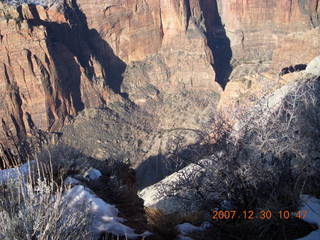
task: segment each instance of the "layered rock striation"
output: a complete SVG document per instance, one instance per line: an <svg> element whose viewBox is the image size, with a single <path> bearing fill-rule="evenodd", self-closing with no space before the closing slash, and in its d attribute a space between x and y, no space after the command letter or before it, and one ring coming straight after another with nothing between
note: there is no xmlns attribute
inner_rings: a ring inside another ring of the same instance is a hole
<svg viewBox="0 0 320 240"><path fill-rule="evenodd" d="M55 9L46 9L41 6L24 5L17 8L9 7L3 11L0 23L1 27L0 62L0 100L1 104L0 113L3 127L14 134L21 137L34 127L44 130L57 131L62 127L68 118L74 116L86 107L98 107L105 103L111 96L111 90L107 87L104 66L96 56L96 52L87 36L87 29L76 26L72 24L64 14ZM1 139L5 138L5 133L1 131Z"/></svg>
<svg viewBox="0 0 320 240"><path fill-rule="evenodd" d="M123 97L142 107L147 107L149 112L158 114L162 120L162 128L181 127L198 129L202 127L191 118L193 114L202 119L208 111L203 111L205 105L209 108L214 108L219 98L227 99L237 90L251 86L259 90L264 86L256 83L259 76L244 77L240 69L253 69L257 67L268 74L267 81L271 79L285 67L298 64L305 64L320 54L319 31L319 0L289 0L269 1L251 0L247 1L233 0L109 0L105 1L91 0L70 0L59 6L48 7L29 5L14 7L0 4L0 114L4 131L1 131L0 140L5 139L8 131L19 137L27 134L34 127L48 131L59 131L70 119L86 108L96 108L103 107L111 102L121 102ZM192 107L181 106L190 101L194 103ZM170 114L160 114L165 111Z"/></svg>
<svg viewBox="0 0 320 240"><path fill-rule="evenodd" d="M297 0L265 1L253 0L247 1L231 0L229 1L219 1L220 13L228 37L229 37L234 58L239 61L266 60L274 60L274 67L278 68L301 63L307 63L315 57L319 51L319 30L315 31L314 29L320 26L320 4L319 0L309 0L303 1Z"/></svg>

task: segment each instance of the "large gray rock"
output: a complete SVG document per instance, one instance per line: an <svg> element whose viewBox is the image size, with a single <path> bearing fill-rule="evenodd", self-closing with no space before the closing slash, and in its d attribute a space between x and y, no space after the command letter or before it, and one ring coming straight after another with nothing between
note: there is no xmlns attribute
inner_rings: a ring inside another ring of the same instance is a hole
<svg viewBox="0 0 320 240"><path fill-rule="evenodd" d="M200 166L195 164L191 164L186 167L168 176L159 182L144 189L140 191L139 195L144 201L144 205L147 207L156 208L161 210L166 213L181 212L179 213L186 211L186 209L191 210L197 210L197 204L190 204L187 209L183 204L181 204L183 200L178 197L174 196L167 196L163 193L169 193L170 189L175 185L179 185L182 179L190 177L199 172L203 171ZM185 185L186 189L182 188L178 191L186 192L186 197L192 198L193 197L191 192L188 193L188 186Z"/></svg>
<svg viewBox="0 0 320 240"><path fill-rule="evenodd" d="M214 161L207 159L202 159L196 163L192 163L180 170L168 176L155 184L145 188L137 194L144 200L144 206L152 208L156 208L168 214L176 212L185 213L196 212L208 208L204 205L208 202L214 200L219 201L223 204L223 200L218 192L210 192L206 191L206 187L202 187L207 184L211 180L205 176L209 173L215 175L214 167Z"/></svg>
<svg viewBox="0 0 320 240"><path fill-rule="evenodd" d="M320 76L320 55L316 57L307 65L305 72L308 74L311 74L316 76Z"/></svg>

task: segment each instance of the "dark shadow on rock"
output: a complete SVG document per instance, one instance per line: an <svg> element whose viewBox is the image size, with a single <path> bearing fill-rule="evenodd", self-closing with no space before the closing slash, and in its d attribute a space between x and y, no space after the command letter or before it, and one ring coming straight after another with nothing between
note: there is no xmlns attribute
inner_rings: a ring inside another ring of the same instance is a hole
<svg viewBox="0 0 320 240"><path fill-rule="evenodd" d="M297 64L297 65L286 67L282 69L281 70L279 75L282 76L289 73L302 71L306 69L307 65L305 64Z"/></svg>
<svg viewBox="0 0 320 240"><path fill-rule="evenodd" d="M84 104L81 98L81 91L80 87L81 73L80 67L74 58L75 55L81 65L82 56L78 52L76 48L78 44L81 44L81 40L76 40L73 31L68 24L64 23L61 24L53 22L48 22L37 19L28 20L29 27L38 26L45 26L47 31L47 37L46 42L49 53L54 63L56 70L55 72L47 73L46 75L48 79L43 79L45 85L43 89L52 91L53 86L51 86L53 81L48 80L51 78L57 78L58 83L55 87L59 91L61 91L62 95L71 98L77 111L78 112L84 109ZM59 109L60 103L59 99L55 99L55 103ZM40 63L43 65L49 63L49 59L46 59L47 63ZM73 44L73 48L69 46ZM50 71L53 69L47 69Z"/></svg>
<svg viewBox="0 0 320 240"><path fill-rule="evenodd" d="M187 165L210 155L213 150L212 145L206 144L200 144L196 143L187 146L175 154L173 155L163 155L161 154L150 157L141 163L136 169L136 175L138 187L140 190L156 183L175 172L187 166ZM175 160L179 159L179 161Z"/></svg>
<svg viewBox="0 0 320 240"><path fill-rule="evenodd" d="M155 183L160 181L164 178L170 174L166 168L165 166L166 164L166 160L164 156L162 155L158 155L156 156L152 156L142 162L136 170L137 181L139 190L140 189L142 189L151 185L155 184Z"/></svg>
<svg viewBox="0 0 320 240"><path fill-rule="evenodd" d="M90 51L90 54L99 62L102 67L103 71L103 77L106 84L116 93L120 93L120 88L123 80L122 75L127 65L118 57L114 53L112 49L108 43L103 39L101 37L99 33L96 29L89 29L86 18L85 14L80 10L76 0L72 0L71 5L65 4L65 16L69 21L73 30L77 33L81 35L87 45ZM93 67L88 68L88 56L81 56L79 60L82 64L86 66L87 74L91 80L95 76ZM80 53L82 46L79 46Z"/></svg>
<svg viewBox="0 0 320 240"><path fill-rule="evenodd" d="M217 0L212 1L204 0L200 2L200 6L203 13L204 21L205 21L206 33L205 32L208 42L208 44L212 52L214 59L214 65L213 65L216 75L216 80L221 86L224 89L229 79L230 74L232 70L231 62L232 56L232 51L230 43L230 39L227 37L224 25L222 24L218 9Z"/></svg>
<svg viewBox="0 0 320 240"><path fill-rule="evenodd" d="M122 60L116 56L108 43L102 39L100 35L96 29L89 29L85 15L78 7L76 0L72 0L71 5L64 3L64 14L69 23L61 23L49 22L41 20L34 5L29 5L30 11L33 13L34 19L27 20L30 27L42 25L45 26L48 34L47 39L48 48L57 68L57 74L68 71L71 77L62 76L58 76L61 81L67 81L62 83L64 87L73 97L77 110L81 111L85 107L81 101L80 82L81 71L78 63L85 69L86 76L92 81L96 81L101 80L116 93L120 93L120 89L122 82L122 74L126 68L126 64ZM92 57L101 65L102 71L102 79L97 76L93 66ZM78 60L74 62L73 56Z"/></svg>

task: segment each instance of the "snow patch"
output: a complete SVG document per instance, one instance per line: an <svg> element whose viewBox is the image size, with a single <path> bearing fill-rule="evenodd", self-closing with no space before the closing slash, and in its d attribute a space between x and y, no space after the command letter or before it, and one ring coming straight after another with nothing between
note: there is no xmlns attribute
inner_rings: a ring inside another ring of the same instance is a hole
<svg viewBox="0 0 320 240"><path fill-rule="evenodd" d="M77 185L65 193L64 197L64 201L66 201L67 205L71 210L75 208L84 207L84 206L88 208L89 219L92 219L92 229L97 238L100 234L105 232L110 233L117 236L124 236L130 239L134 239L138 237L143 237L152 234L148 232L141 234L136 234L134 230L131 228L121 223L126 221L125 219L118 217L119 210L113 205L109 204L105 202L101 199L96 196L91 190L81 185Z"/></svg>
<svg viewBox="0 0 320 240"><path fill-rule="evenodd" d="M320 199L307 195L302 195L301 198L302 203L302 207L299 210L307 213L307 216L302 219L308 223L315 224L320 228ZM320 229L317 230L310 233L310 234L303 238L297 239L300 240L319 240L320 238Z"/></svg>
<svg viewBox="0 0 320 240"><path fill-rule="evenodd" d="M89 180L96 180L103 175L102 174L99 170L92 168L94 169L90 169L86 174L85 177Z"/></svg>
<svg viewBox="0 0 320 240"><path fill-rule="evenodd" d="M195 226L190 223L186 223L180 224L176 226L177 230L181 233L178 235L178 239L181 240L192 240L192 238L185 236L193 232L198 231L203 231L211 227L212 225L212 224L208 222L205 222L200 225L202 226Z"/></svg>
<svg viewBox="0 0 320 240"><path fill-rule="evenodd" d="M69 176L70 177L67 177L64 181L64 185L67 185L65 186L69 185L73 186L76 185L80 185L81 183L80 181L74 178Z"/></svg>
<svg viewBox="0 0 320 240"><path fill-rule="evenodd" d="M195 231L200 231L204 230L200 227L195 226L189 223L185 223L177 225L177 228L180 233L184 235L191 233Z"/></svg>
<svg viewBox="0 0 320 240"><path fill-rule="evenodd" d="M303 238L296 239L299 240L319 240L320 238L320 230L317 230L310 233L310 234Z"/></svg>
<svg viewBox="0 0 320 240"><path fill-rule="evenodd" d="M28 162L18 167L8 169L0 170L0 185L2 185L6 184L10 182L16 183L18 181L22 178L23 180L29 173L29 172L31 165L35 164L35 160Z"/></svg>
<svg viewBox="0 0 320 240"><path fill-rule="evenodd" d="M313 224L317 224L319 228L320 226L320 199L307 195L302 195L301 198L302 203L302 207L300 209L301 211L305 211L307 212L307 216L302 219L307 222Z"/></svg>
<svg viewBox="0 0 320 240"><path fill-rule="evenodd" d="M178 240L194 240L192 238L182 235L178 235Z"/></svg>

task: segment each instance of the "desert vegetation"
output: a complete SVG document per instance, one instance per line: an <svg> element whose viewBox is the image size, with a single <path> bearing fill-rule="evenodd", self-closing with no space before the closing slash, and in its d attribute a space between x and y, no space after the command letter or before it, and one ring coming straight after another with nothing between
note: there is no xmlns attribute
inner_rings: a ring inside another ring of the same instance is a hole
<svg viewBox="0 0 320 240"><path fill-rule="evenodd" d="M104 210L100 205L104 200L112 210L110 203L114 204L121 212L121 217L134 219L126 222L131 226L145 230L144 221L142 201L136 196L135 178L129 167L123 162L116 160L105 162L91 159L74 149L62 144L52 145L45 145L38 153L31 155L35 160L29 161L19 167L6 169L1 173L0 200L0 235L1 239L31 240L36 239L50 240L77 239L127 239L126 237L115 234L116 230L98 233L93 224L98 219L93 219L93 213L99 216L99 212L95 213L93 209ZM89 199L89 201L75 205L72 201L79 198ZM81 187L75 188L76 184L81 183ZM76 192L83 189L83 185L86 192ZM98 173L103 175L94 177ZM100 169L99 171L92 167Z"/></svg>
<svg viewBox="0 0 320 240"><path fill-rule="evenodd" d="M202 144L208 146L210 155L205 159L193 161L189 168L177 174L175 180L158 186L159 197L164 196L178 199L180 210L183 203L186 212L193 210L234 209L240 212L251 210L255 212L270 210L274 217L269 221L255 220L251 221L227 221L222 224L221 220L214 221L210 239L257 239L288 239L302 237L304 231L297 233L293 229L300 224L307 231L313 228L296 219L290 222L286 222L279 218L278 212L282 210L296 211L300 203L300 194L307 193L316 196L320 194L319 146L320 140L319 79L310 77L299 83L293 83L287 94L280 98L281 94L273 94L261 99L253 110L237 116L237 129L233 128L223 116L216 114ZM216 234L221 235L221 238L215 238Z"/></svg>
<svg viewBox="0 0 320 240"><path fill-rule="evenodd" d="M320 222L293 216L298 209L306 208L309 197L318 202L320 211L320 123L319 44L319 0L307 0L294 4L279 0L269 4L259 0L239 1L116 0L110 1L78 0L0 0L0 227L0 240L114 239L187 240L193 239L237 240L293 240L315 232L320 233Z"/></svg>
<svg viewBox="0 0 320 240"><path fill-rule="evenodd" d="M56 169L61 170L61 168L57 168L53 169L52 159L47 158L45 162L40 157L36 160L24 165L27 171L17 170L19 173L17 178L8 177L7 181L2 182L1 188L0 209L0 235L1 239L15 240L26 239L24 240L41 239L45 240L54 239L91 239L92 235L89 230L88 220L86 206L70 210L62 194L69 189L63 185L62 176L58 177ZM69 154L64 152L60 148L59 152L65 154ZM69 161L72 156L68 155ZM64 157L59 159L66 160Z"/></svg>

